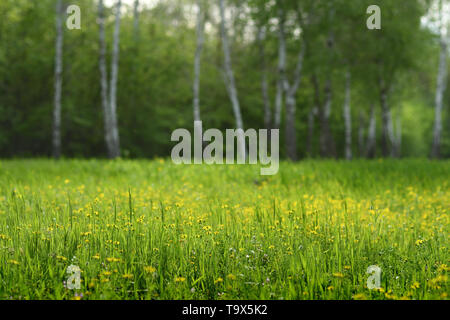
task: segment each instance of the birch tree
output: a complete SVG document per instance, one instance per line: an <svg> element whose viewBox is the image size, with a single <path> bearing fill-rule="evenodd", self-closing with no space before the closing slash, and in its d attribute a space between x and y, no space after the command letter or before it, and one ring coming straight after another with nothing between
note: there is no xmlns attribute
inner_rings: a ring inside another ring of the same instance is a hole
<svg viewBox="0 0 450 320"><path fill-rule="evenodd" d="M229 45L225 17L225 7L224 0L219 0L220 16L220 27L221 39L224 56L224 75L225 83L229 96L232 106L235 119L238 138L237 148L239 154L245 157L246 155L244 135L244 127L240 107L237 90L236 88L234 75L232 67L230 50Z"/></svg>
<svg viewBox="0 0 450 320"><path fill-rule="evenodd" d="M444 22L443 13L443 1L441 0L439 2L440 18L440 53L439 66L437 78L437 84L435 96L435 114L433 132L433 138L431 156L433 158L440 158L440 152L442 129L442 120L443 98L444 93L446 89L447 79L447 61L448 39L446 34L447 30L446 26Z"/></svg>
<svg viewBox="0 0 450 320"><path fill-rule="evenodd" d="M58 159L61 155L61 93L62 89L63 55L63 17L64 13L63 0L57 0L56 5L56 31L55 54L54 90L55 88L54 97L53 122L52 137L53 157Z"/></svg>
<svg viewBox="0 0 450 320"><path fill-rule="evenodd" d="M113 158L120 157L120 143L118 127L117 118L117 89L118 69L119 53L120 33L121 11L121 0L118 0L116 6L115 21L115 25L113 41L112 63L111 70L110 95L110 109L111 115L110 119L112 148L112 152L111 155Z"/></svg>
<svg viewBox="0 0 450 320"><path fill-rule="evenodd" d="M286 112L286 126L285 130L287 156L293 161L297 161L297 144L295 123L296 117L296 97L302 78L303 65L306 49L306 43L303 36L304 28L301 31L302 36L300 40L301 46L297 57L297 61L293 76L292 83L288 78L286 74L286 58L287 54L286 45L285 22L286 22L284 9L280 8L279 13L279 77L277 85L276 110L275 121L275 127L278 128L280 124L283 93L285 94ZM297 18L300 23L300 17L298 14Z"/></svg>
<svg viewBox="0 0 450 320"><path fill-rule="evenodd" d="M98 4L99 26L99 41L100 53L99 58L100 78L101 96L101 100L104 122L104 137L107 148L108 156L112 159L114 156L111 132L111 118L110 105L108 101L108 77L106 63L106 54L105 31L105 26L104 7L103 0L99 0Z"/></svg>
<svg viewBox="0 0 450 320"><path fill-rule="evenodd" d="M201 121L200 110L200 80L201 62L201 58L203 49L204 41L204 27L205 23L204 4L202 0L197 0L197 6L198 10L197 17L197 27L196 29L197 41L194 62L194 71L193 94L193 109L194 121Z"/></svg>
<svg viewBox="0 0 450 320"><path fill-rule="evenodd" d="M116 4L116 13L112 55L111 76L108 88L108 74L106 64L105 20L104 11L104 4L103 0L99 0L98 4L99 26L99 45L100 49L99 60L100 77L101 99L104 122L104 137L107 148L108 158L115 158L120 157L120 144L117 117L117 104L116 100L117 94L117 85L118 69L119 51L121 8L121 0L118 0Z"/></svg>

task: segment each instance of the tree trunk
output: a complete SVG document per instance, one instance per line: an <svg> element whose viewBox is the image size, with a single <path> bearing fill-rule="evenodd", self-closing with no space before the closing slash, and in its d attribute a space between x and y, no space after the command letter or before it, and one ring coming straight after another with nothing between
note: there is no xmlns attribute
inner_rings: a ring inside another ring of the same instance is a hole
<svg viewBox="0 0 450 320"><path fill-rule="evenodd" d="M235 85L235 81L234 74L232 68L230 50L228 41L227 30L225 24L225 9L224 0L219 0L221 21L220 25L221 33L221 38L224 56L225 81L227 86L228 92L232 105L236 123L236 128L242 131L244 130L243 120L242 119L240 107L237 90ZM238 152L245 157L246 155L245 144L243 132L240 132L243 134L239 137L238 135Z"/></svg>
<svg viewBox="0 0 450 320"><path fill-rule="evenodd" d="M446 80L447 78L447 40L442 37L440 43L441 47L439 67L437 80L437 84L435 100L435 114L433 134L433 139L431 155L432 158L440 158L440 152L442 129L442 119L443 99L443 95L445 91L447 82Z"/></svg>
<svg viewBox="0 0 450 320"><path fill-rule="evenodd" d="M279 9L279 17L278 40L279 44L278 51L278 72L277 87L275 105L274 128L279 129L281 122L281 114L283 102L284 85L284 81L286 64L286 53L285 30L285 22L284 11L281 9Z"/></svg>
<svg viewBox="0 0 450 320"><path fill-rule="evenodd" d="M52 138L53 157L57 159L61 157L61 101L62 81L63 61L62 63L63 45L63 21L62 23L64 13L63 2L62 0L58 0L56 4L56 35L55 58L55 74L54 85L55 87L54 100L53 121Z"/></svg>
<svg viewBox="0 0 450 320"><path fill-rule="evenodd" d="M272 117L270 100L268 90L268 82L266 62L265 53L264 43L265 39L265 33L266 31L264 26L260 26L258 32L259 53L262 73L261 78L261 86L262 94L264 109L264 125L266 129L267 129L269 133L272 126ZM270 141L270 137L268 137L268 141Z"/></svg>
<svg viewBox="0 0 450 320"><path fill-rule="evenodd" d="M347 160L352 160L352 139L351 106L351 77L350 72L347 71L346 76L345 98L344 109L345 132L345 156Z"/></svg>
<svg viewBox="0 0 450 320"><path fill-rule="evenodd" d="M293 83L291 85L286 75L286 52L285 29L285 14L283 9L279 9L279 51L278 72L277 91L275 111L275 128L279 128L281 121L281 110L283 93L286 94L286 130L285 134L287 155L289 159L295 161L298 159L297 154L297 144L295 122L296 124L296 95L301 82L302 76L303 65L306 49L305 43L302 44L298 57L297 64L294 73Z"/></svg>
<svg viewBox="0 0 450 320"><path fill-rule="evenodd" d="M107 80L108 78L106 64L106 55L105 32L105 26L104 9L103 0L99 0L99 6L98 10L99 18L99 41L100 51L99 60L100 76L101 94L102 108L104 120L104 135L105 141L107 148L108 156L112 159L114 155L113 148L111 137L111 121L110 106L108 102L108 85Z"/></svg>
<svg viewBox="0 0 450 320"><path fill-rule="evenodd" d="M194 96L193 103L193 109L194 121L201 121L200 110L200 81L201 61L201 57L203 48L204 40L204 15L202 3L202 0L197 0L198 11L197 20L197 45L195 54L194 67L194 75L193 92Z"/></svg>
<svg viewBox="0 0 450 320"><path fill-rule="evenodd" d="M376 118L375 105L371 103L370 118L369 123L368 134L367 145L366 154L368 158L374 158L376 154Z"/></svg>
<svg viewBox="0 0 450 320"><path fill-rule="evenodd" d="M110 95L110 101L111 123L111 134L113 150L112 151L112 158L120 157L120 142L118 129L117 116L117 90L118 68L119 54L120 32L121 8L121 0L118 0L116 7L116 17L114 33L113 44L112 63L111 72Z"/></svg>

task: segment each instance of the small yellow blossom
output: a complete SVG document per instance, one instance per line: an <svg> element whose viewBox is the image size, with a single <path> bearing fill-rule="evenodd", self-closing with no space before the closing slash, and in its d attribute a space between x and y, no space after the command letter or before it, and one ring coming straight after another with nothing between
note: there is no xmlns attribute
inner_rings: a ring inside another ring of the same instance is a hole
<svg viewBox="0 0 450 320"><path fill-rule="evenodd" d="M157 269L151 266L145 266L144 269L145 272L150 273L154 273L156 270Z"/></svg>
<svg viewBox="0 0 450 320"><path fill-rule="evenodd" d="M226 277L231 280L236 280L236 276L232 274L230 274Z"/></svg>

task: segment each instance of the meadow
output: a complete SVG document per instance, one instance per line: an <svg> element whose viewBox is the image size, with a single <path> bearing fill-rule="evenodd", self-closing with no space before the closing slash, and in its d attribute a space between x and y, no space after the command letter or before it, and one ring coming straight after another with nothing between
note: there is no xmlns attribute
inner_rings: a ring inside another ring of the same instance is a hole
<svg viewBox="0 0 450 320"><path fill-rule="evenodd" d="M406 160L304 161L297 163L282 162L277 176L259 176L259 166L241 165L230 166L188 165L177 166L167 159L152 160L112 160L0 160L0 299L343 299L448 299L449 247L450 161ZM372 265L381 267L381 289L367 289L367 268ZM67 289L68 268L71 264L81 268L81 289Z"/></svg>

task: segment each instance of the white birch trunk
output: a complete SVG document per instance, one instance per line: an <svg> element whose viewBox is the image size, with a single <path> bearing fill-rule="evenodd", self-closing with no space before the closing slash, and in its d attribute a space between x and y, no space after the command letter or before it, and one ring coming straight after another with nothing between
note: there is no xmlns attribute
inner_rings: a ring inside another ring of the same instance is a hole
<svg viewBox="0 0 450 320"><path fill-rule="evenodd" d="M110 106L108 102L108 78L106 64L106 54L105 31L105 26L104 7L103 0L99 0L98 10L99 18L99 42L100 50L99 61L100 75L101 95L101 99L104 122L104 137L107 148L108 155L111 159L114 155L113 148L111 137L111 121Z"/></svg>
<svg viewBox="0 0 450 320"><path fill-rule="evenodd" d="M53 154L54 158L60 158L61 154L61 102L62 80L63 64L62 60L63 48L63 12L64 14L63 1L59 0L56 3L56 32L55 55L55 59L54 90L55 88L54 97L53 124L52 137L52 142Z"/></svg>
<svg viewBox="0 0 450 320"><path fill-rule="evenodd" d="M345 156L347 160L352 160L352 134L351 111L351 74L347 70L346 75L345 96L344 109L345 135Z"/></svg>
<svg viewBox="0 0 450 320"><path fill-rule="evenodd" d="M447 81L447 46L448 48L447 40L442 36L440 43L441 47L439 67L437 79L437 85L435 99L435 113L433 133L433 139L431 155L432 158L440 158L440 150L442 130L442 120L443 98L444 93L446 88Z"/></svg>
<svg viewBox="0 0 450 320"><path fill-rule="evenodd" d="M111 123L111 136L112 140L113 152L112 156L115 158L120 156L120 144L118 128L117 117L117 90L118 68L119 54L120 32L121 8L121 0L118 0L116 7L116 16L114 34L113 43L112 64L111 71L110 94L110 101Z"/></svg>
<svg viewBox="0 0 450 320"><path fill-rule="evenodd" d="M193 111L194 121L201 121L200 110L200 81L201 61L201 57L203 48L204 40L204 14L203 9L202 0L197 0L198 11L197 20L197 44L194 61L194 75L193 92L194 96L193 103Z"/></svg>
<svg viewBox="0 0 450 320"><path fill-rule="evenodd" d="M226 85L228 89L229 96L231 101L236 123L236 128L242 130L239 130L238 139L238 151L242 156L246 157L245 143L244 136L243 132L244 128L240 107L237 90L236 88L234 74L232 68L230 50L228 40L227 31L225 23L225 7L224 0L219 0L221 22L220 24L222 45L223 49L224 57L224 64Z"/></svg>

